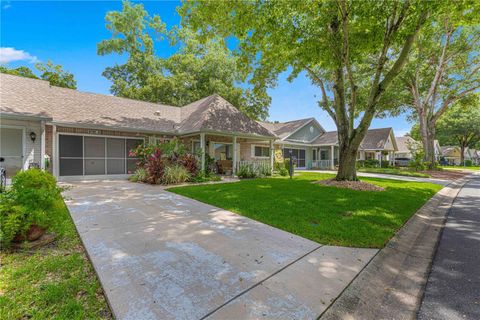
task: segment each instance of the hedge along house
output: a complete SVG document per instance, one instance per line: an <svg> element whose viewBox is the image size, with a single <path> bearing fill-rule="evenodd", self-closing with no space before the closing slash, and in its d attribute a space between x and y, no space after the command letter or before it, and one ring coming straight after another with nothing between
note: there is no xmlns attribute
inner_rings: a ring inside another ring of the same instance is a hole
<svg viewBox="0 0 480 320"><path fill-rule="evenodd" d="M284 158L289 158L291 154L296 160L297 169L334 169L338 164L339 153L338 146L338 135L336 131L325 131L321 125L313 118L304 119L286 122L258 122L273 133L279 137L274 143L276 149L282 150ZM366 160L376 160L380 162L385 161L393 166L397 147L396 142L392 128L383 128L379 129L369 129L360 146L358 153L357 159L361 161Z"/></svg>
<svg viewBox="0 0 480 320"><path fill-rule="evenodd" d="M139 144L161 142L177 137L193 150L202 150L201 164L204 169L207 154L223 167L225 174L234 173L238 164L242 161L261 161L270 165L273 161L272 145L276 138L274 134L242 113L220 96L213 95L182 107L176 107L104 95L80 92L75 90L50 86L47 81L26 78L4 74L0 74L0 133L1 137L0 156L4 160L0 165L6 168L7 175L12 176L16 171L34 166L47 169L60 179L122 176L133 172L138 159L130 157L129 151ZM261 157L255 157L255 146L261 146Z"/></svg>

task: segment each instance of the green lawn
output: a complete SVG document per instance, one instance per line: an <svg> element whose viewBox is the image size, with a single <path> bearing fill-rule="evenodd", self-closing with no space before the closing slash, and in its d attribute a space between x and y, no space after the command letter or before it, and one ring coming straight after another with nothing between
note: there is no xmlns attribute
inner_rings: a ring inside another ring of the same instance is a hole
<svg viewBox="0 0 480 320"><path fill-rule="evenodd" d="M56 242L31 252L26 251L9 253L0 253L1 266L0 271L0 319L111 319L112 317L104 297L102 289L90 263L86 256L68 212L61 199L56 206L55 210L60 210L64 216L63 223L54 227L53 231L60 235Z"/></svg>
<svg viewBox="0 0 480 320"><path fill-rule="evenodd" d="M480 166L441 166L439 167L448 170L467 170L480 171Z"/></svg>
<svg viewBox="0 0 480 320"><path fill-rule="evenodd" d="M391 168L360 168L356 170L360 172L374 173L387 174L404 176L419 177L430 177L430 175L423 173L412 171L407 169Z"/></svg>
<svg viewBox="0 0 480 320"><path fill-rule="evenodd" d="M362 178L363 181L370 182L387 189L382 192L367 192L323 186L311 182L332 177L330 174L312 173L301 173L292 180L281 177L249 180L245 180L235 183L170 188L169 191L199 200L237 213L312 240L324 244L348 246L381 248L407 220L418 209L442 187L434 184L372 178Z"/></svg>

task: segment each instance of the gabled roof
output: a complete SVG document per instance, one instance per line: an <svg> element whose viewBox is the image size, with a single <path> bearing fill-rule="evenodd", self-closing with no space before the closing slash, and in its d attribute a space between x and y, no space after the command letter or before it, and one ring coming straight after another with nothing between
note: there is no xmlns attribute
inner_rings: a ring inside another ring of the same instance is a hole
<svg viewBox="0 0 480 320"><path fill-rule="evenodd" d="M4 74L0 74L0 111L4 114L44 117L52 118L52 122L58 124L66 124L91 127L106 127L118 129L133 130L162 133L179 134L203 131L216 131L273 137L273 134L245 115L217 94L200 100L183 107L178 107L106 95L81 92L76 90L52 86L46 81Z"/></svg>
<svg viewBox="0 0 480 320"><path fill-rule="evenodd" d="M291 135L310 122L316 120L312 117L310 118L302 119L285 122L272 122L258 121L259 125L260 124L281 139L284 139Z"/></svg>
<svg viewBox="0 0 480 320"><path fill-rule="evenodd" d="M399 152L410 152L412 147L414 147L419 143L411 137L409 136L403 136L401 137L395 137L397 145L398 151Z"/></svg>
<svg viewBox="0 0 480 320"><path fill-rule="evenodd" d="M385 145L389 137L393 136L393 132L392 128L381 128L377 129L372 129L368 130L360 146L360 150L381 150L385 149ZM338 145L338 135L337 131L333 131L329 132L326 132L315 139L312 143L314 145ZM394 146L394 149L396 149L396 144L395 139L391 139Z"/></svg>

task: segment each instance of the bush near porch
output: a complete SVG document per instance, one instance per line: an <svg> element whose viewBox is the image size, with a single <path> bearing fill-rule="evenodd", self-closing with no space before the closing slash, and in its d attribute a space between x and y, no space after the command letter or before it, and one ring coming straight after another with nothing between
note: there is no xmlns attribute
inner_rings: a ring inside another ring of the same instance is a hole
<svg viewBox="0 0 480 320"><path fill-rule="evenodd" d="M244 180L236 183L169 188L169 191L229 210L245 216L323 244L359 247L381 248L410 217L431 197L443 187L435 184L372 178L362 178L362 180L387 189L381 192L358 191L320 185L312 182L333 177L333 175L308 172L298 173L293 179L278 177L263 179Z"/></svg>
<svg viewBox="0 0 480 320"><path fill-rule="evenodd" d="M137 182L144 182L152 184L176 184L186 182L202 182L210 180L216 180L216 177L208 172L203 174L200 170L200 165L198 159L200 155L196 155L188 152L186 147L177 139L172 140L161 144L141 145L130 151L130 156L141 158L137 165L137 169L133 175L129 178L130 181Z"/></svg>

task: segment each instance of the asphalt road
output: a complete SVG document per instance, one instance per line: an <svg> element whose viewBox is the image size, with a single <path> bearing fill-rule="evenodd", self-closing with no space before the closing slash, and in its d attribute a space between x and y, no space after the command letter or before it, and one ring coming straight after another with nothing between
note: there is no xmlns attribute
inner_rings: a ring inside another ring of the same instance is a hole
<svg viewBox="0 0 480 320"><path fill-rule="evenodd" d="M461 319L480 319L480 175L477 175L465 185L458 195L449 213L433 263L421 307L418 314L418 319L425 320L433 319L437 320L446 319L450 320Z"/></svg>

